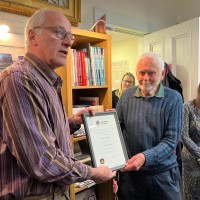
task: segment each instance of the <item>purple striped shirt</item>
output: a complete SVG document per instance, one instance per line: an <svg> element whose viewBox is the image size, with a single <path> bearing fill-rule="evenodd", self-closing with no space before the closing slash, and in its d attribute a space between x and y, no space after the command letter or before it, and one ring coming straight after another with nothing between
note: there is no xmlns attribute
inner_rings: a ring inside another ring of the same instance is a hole
<svg viewBox="0 0 200 200"><path fill-rule="evenodd" d="M51 68L32 54L27 53L23 61L16 62L12 65L8 67L0 73L0 101L1 105L0 110L0 199L9 194L21 199L25 196L46 194L64 189L66 186L78 181L82 181L91 178L91 168L77 161L73 157L72 146L70 133L76 126L72 120L68 120L63 107L61 93L62 80Z"/></svg>

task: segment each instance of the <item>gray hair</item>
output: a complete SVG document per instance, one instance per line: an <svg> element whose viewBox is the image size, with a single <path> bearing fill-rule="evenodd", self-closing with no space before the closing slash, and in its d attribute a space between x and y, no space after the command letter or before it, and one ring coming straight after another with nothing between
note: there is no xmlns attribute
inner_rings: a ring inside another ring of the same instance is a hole
<svg viewBox="0 0 200 200"><path fill-rule="evenodd" d="M165 64L162 58L157 54L153 52L147 52L143 54L140 58L140 60L143 59L147 58L151 58L153 62L153 64L154 64L160 67L160 68L162 72L165 68Z"/></svg>
<svg viewBox="0 0 200 200"><path fill-rule="evenodd" d="M39 10L34 13L28 20L26 24L24 33L25 39L25 46L26 50L28 49L29 45L29 43L28 34L30 30L35 28L36 27L42 26L45 22L45 12L49 10L45 9L41 9L43 10ZM36 29L35 31L39 34L41 34L42 29Z"/></svg>

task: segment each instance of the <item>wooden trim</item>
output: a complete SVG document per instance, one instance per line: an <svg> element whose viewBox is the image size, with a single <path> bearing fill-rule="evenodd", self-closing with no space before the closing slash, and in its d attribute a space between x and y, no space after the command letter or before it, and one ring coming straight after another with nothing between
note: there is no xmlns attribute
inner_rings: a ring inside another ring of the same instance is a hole
<svg viewBox="0 0 200 200"><path fill-rule="evenodd" d="M37 10L46 8L53 9L63 12L68 18L72 25L77 27L78 25L81 21L81 0L66 0L66 6L58 5L51 3L48 2L44 0L28 0L24 1L14 0L0 0L0 10L7 12L11 12L12 13L21 15L30 16Z"/></svg>

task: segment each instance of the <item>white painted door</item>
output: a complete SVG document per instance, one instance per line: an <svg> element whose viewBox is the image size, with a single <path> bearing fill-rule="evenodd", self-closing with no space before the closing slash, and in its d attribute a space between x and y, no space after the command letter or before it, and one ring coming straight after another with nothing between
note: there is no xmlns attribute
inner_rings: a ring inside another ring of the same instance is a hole
<svg viewBox="0 0 200 200"><path fill-rule="evenodd" d="M196 97L197 92L197 88L200 81L199 56L199 18L196 18L183 23L181 23L176 25L162 30L157 32L155 32L145 36L139 40L139 54L141 55L143 52L152 51L158 54L163 57L164 61L168 63L171 67L172 72L182 83L184 99L186 101L190 100Z"/></svg>

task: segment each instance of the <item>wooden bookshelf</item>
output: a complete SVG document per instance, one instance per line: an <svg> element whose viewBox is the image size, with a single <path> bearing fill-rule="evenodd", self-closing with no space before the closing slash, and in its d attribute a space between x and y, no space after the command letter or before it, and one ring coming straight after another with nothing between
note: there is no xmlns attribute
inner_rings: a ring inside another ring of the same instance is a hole
<svg viewBox="0 0 200 200"><path fill-rule="evenodd" d="M72 48L76 48L77 45L89 43L92 46L104 48L104 54L105 78L106 84L102 86L72 86L72 67L71 69L72 63L72 53L69 49L68 57L66 63L66 67L62 67L57 69L56 71L61 77L63 81L62 94L62 98L65 109L68 117L72 117L72 111L73 105L77 105L78 103L79 96L86 96L90 97L97 96L99 97L100 105L103 105L104 109L111 108L112 101L111 100L112 96L111 77L112 77L111 72L111 36L106 34L97 33L85 30L81 30L76 28L72 28L72 34L76 37ZM113 193L113 189L112 180L106 183L94 185L95 189L98 200L114 200ZM75 200L75 194L83 190L87 189L87 187L80 189L75 188L73 184L70 187L70 200ZM82 137L72 138L73 143L78 142L82 140L86 140L86 136L80 136Z"/></svg>

